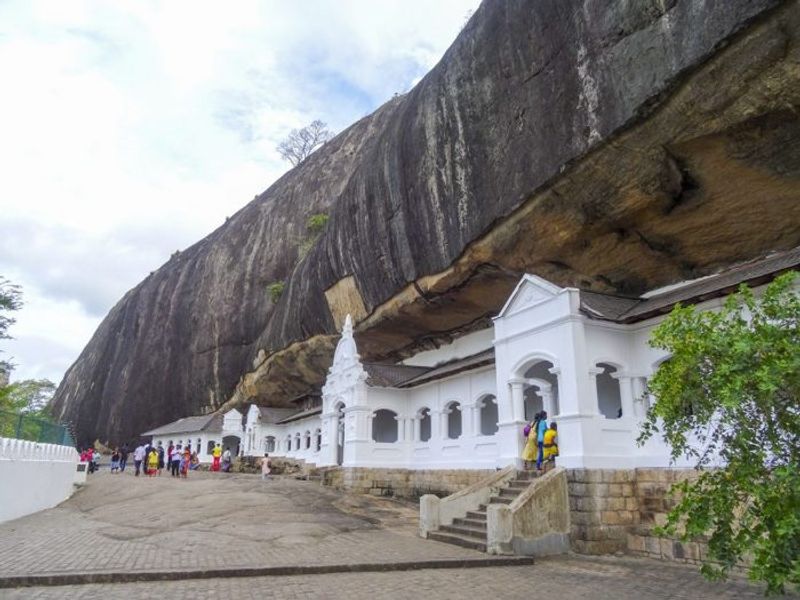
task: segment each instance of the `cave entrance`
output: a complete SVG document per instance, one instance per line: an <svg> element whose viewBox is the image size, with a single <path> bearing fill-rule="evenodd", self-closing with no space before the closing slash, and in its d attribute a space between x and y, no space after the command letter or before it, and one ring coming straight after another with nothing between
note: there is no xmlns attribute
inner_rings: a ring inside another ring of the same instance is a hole
<svg viewBox="0 0 800 600"><path fill-rule="evenodd" d="M228 435L222 438L222 450L230 449L232 457L239 456L240 450L240 446L241 440L239 436L233 435Z"/></svg>

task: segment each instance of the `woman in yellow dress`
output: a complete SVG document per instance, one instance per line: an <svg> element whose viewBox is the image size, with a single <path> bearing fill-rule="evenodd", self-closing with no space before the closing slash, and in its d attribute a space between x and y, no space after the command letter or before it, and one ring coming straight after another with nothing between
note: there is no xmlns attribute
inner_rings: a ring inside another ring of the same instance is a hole
<svg viewBox="0 0 800 600"><path fill-rule="evenodd" d="M529 424L529 432L527 436L527 441L523 451L522 456L524 463L524 467L527 471L529 467L529 463L536 463L538 449L537 438L537 431L540 418L540 414L536 413L534 421Z"/></svg>
<svg viewBox="0 0 800 600"><path fill-rule="evenodd" d="M147 472L149 476L154 476L157 472L159 462L158 458L158 454L156 450L152 449L147 458L147 464L148 468Z"/></svg>
<svg viewBox="0 0 800 600"><path fill-rule="evenodd" d="M549 429L546 430L544 434L543 443L544 454L543 455L545 462L551 461L555 462L555 457L558 456L557 433L557 424L551 421Z"/></svg>

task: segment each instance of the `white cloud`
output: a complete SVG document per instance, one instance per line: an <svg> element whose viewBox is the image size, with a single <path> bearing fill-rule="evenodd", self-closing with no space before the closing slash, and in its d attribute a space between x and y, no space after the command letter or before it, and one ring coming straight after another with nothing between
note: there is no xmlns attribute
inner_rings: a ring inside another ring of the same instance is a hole
<svg viewBox="0 0 800 600"><path fill-rule="evenodd" d="M16 356L17 377L45 375L58 380L85 344L101 318L121 295L180 249L202 238L286 170L274 147L291 130L319 117L338 132L397 93L407 91L441 56L479 0L415 1L320 0L297 3L245 0L230 4L208 1L7 0L0 3L0 71L3 75L3 92L0 96L0 162L4 174L0 208L0 273L23 285L27 303L12 332L18 339L1 347Z"/></svg>

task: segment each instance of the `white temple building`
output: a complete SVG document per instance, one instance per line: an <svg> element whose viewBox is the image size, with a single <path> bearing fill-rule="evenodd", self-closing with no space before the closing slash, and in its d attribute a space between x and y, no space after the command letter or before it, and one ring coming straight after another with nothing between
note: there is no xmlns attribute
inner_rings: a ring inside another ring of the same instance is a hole
<svg viewBox="0 0 800 600"><path fill-rule="evenodd" d="M212 463L212 451L216 444L220 444L223 449L229 448L233 454L241 452L243 415L237 410L233 409L223 415L215 414L182 418L176 421L142 434L142 436L151 438L153 445L162 444L164 448L174 445L189 446L192 452L196 452L201 463Z"/></svg>
<svg viewBox="0 0 800 600"><path fill-rule="evenodd" d="M557 286L537 276L525 274L489 328L463 336L448 345L420 353L398 364L370 364L360 360L351 321L348 316L321 394L298 398L293 409L250 407L244 420L238 411L229 411L215 427L195 432L178 432L177 422L148 433L156 440L197 439L205 460L210 441L239 439L243 455L273 455L302 459L317 466L372 467L406 469L493 469L521 463L524 424L543 408L558 425L560 454L557 464L570 468L625 468L670 466L670 450L657 438L640 447L635 443L650 400L645 394L647 380L668 356L647 344L652 331L677 302L692 303L703 309L716 309L741 282L758 289L779 273L800 265L800 250L795 249L694 281L654 291L639 297L622 297Z"/></svg>

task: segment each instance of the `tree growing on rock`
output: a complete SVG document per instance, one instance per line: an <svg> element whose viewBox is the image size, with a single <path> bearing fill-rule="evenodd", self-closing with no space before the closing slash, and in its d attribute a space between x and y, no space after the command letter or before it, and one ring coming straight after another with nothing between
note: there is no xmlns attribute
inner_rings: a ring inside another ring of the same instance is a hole
<svg viewBox="0 0 800 600"><path fill-rule="evenodd" d="M663 535L677 535L683 542L707 535L709 553L701 572L711 579L724 579L737 564L747 563L750 579L766 583L768 593L783 593L788 585L800 589L800 297L793 289L794 273L777 278L759 299L744 285L737 294L731 296L719 312L702 312L679 306L654 331L650 345L668 351L672 357L660 366L647 387L656 399L648 414L640 438L640 444L658 432L671 445L673 458L685 455L696 461L698 477L676 484L677 503L669 513L667 523L657 531Z"/></svg>
<svg viewBox="0 0 800 600"><path fill-rule="evenodd" d="M333 137L334 133L327 129L327 124L319 120L316 120L307 126L300 129L296 129L291 131L288 137L277 146L277 150L282 158L289 161L294 167L302 162L317 149Z"/></svg>
<svg viewBox="0 0 800 600"><path fill-rule="evenodd" d="M315 120L301 129L293 129L287 138L279 144L277 149L282 158L289 161L295 167L305 160L318 148L333 137L334 133L328 129L327 124L319 120Z"/></svg>

